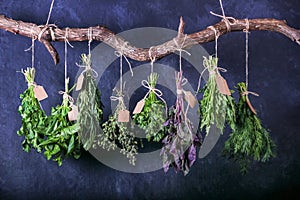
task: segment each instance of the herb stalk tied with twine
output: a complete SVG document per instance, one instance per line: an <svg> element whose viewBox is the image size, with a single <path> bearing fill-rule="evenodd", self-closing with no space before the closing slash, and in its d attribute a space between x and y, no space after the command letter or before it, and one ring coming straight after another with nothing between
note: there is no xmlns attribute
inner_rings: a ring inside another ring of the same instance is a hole
<svg viewBox="0 0 300 200"><path fill-rule="evenodd" d="M253 110L252 106L250 107L248 95L247 88L245 83L242 82L237 84L237 88L240 93L240 98L236 110L237 119L236 120L236 127L230 135L228 140L225 143L224 149L223 151L224 155L235 160L239 162L242 174L243 173L247 172L251 160L266 162L272 157L275 157L275 145L268 132L261 124L261 121Z"/></svg>
<svg viewBox="0 0 300 200"><path fill-rule="evenodd" d="M24 136L24 141L23 139L22 146L24 151L29 152L33 148L39 152L43 151L39 145L44 139L44 131L46 115L44 111L42 110L39 102L35 96L34 92L35 82L34 84L35 74L35 68L29 68L21 71L25 78L28 84L28 88L24 92L24 93L20 95L21 103L22 104L18 107L18 111L22 118L22 127L18 130L17 134L20 136Z"/></svg>
<svg viewBox="0 0 300 200"><path fill-rule="evenodd" d="M136 114L134 114L133 119L134 122L138 125L145 131L147 140L150 141L151 139L156 142L159 142L164 136L164 128L163 123L166 121L165 110L166 103L161 100L157 99L156 95L159 95L159 98L161 98L162 94L160 90L156 89L155 88L159 75L157 73L153 72L148 76L148 82L144 80L142 83L145 87L149 89L149 91L146 95L144 99L144 106L141 112Z"/></svg>
<svg viewBox="0 0 300 200"><path fill-rule="evenodd" d="M83 79L82 86L78 95L77 100L77 104L79 112L77 122L79 124L80 128L78 132L81 141L85 150L89 150L92 146L95 141L96 135L99 134L100 124L102 120L103 110L103 105L101 101L101 94L97 86L94 75L94 71L91 67L91 56L83 54L81 56L81 62L82 62L80 66L84 67L86 69L82 73Z"/></svg>
<svg viewBox="0 0 300 200"><path fill-rule="evenodd" d="M211 125L215 125L223 134L223 132L225 126L225 122L227 122L231 128L231 129L235 130L235 103L233 97L230 95L231 91L229 91L229 95L222 94L218 88L217 82L217 78L221 78L218 69L218 59L211 56L208 58L204 57L203 64L205 68L209 73L209 77L207 82L201 91L203 92L203 97L201 101L199 101L199 110L201 118L200 127L201 131L205 128L206 135L209 134L210 129Z"/></svg>

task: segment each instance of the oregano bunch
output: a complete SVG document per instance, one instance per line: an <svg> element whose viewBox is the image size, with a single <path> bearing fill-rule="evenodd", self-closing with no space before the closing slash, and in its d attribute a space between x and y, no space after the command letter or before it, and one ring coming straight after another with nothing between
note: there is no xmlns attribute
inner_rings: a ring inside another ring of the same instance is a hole
<svg viewBox="0 0 300 200"><path fill-rule="evenodd" d="M93 69L91 69L91 60L90 55L82 54L81 57L81 66L86 68L82 74L83 78L82 86L78 95L76 104L77 104L79 112L77 119L77 123L78 123L80 127L78 132L81 141L85 150L89 150L92 146L95 141L97 133L99 135L100 125L102 120L103 110L103 105L101 101L101 95L100 91L97 86L95 78L93 74Z"/></svg>
<svg viewBox="0 0 300 200"><path fill-rule="evenodd" d="M36 72L34 68L26 68L28 69L22 70L22 72L28 85L28 87L20 96L21 101L21 105L17 108L22 118L22 127L16 132L20 136L24 136L24 139L22 143L23 150L28 153L31 149L35 149L38 153L39 152L43 151L39 145L44 139L44 131L46 114L41 108L40 104L34 93L34 89L35 85L34 81L35 77L35 72Z"/></svg>
<svg viewBox="0 0 300 200"><path fill-rule="evenodd" d="M134 122L141 128L145 131L147 140L149 141L152 139L153 141L158 142L164 137L164 128L163 124L166 120L165 106L166 106L164 102L156 97L156 93L157 89L155 89L159 75L157 73L153 72L148 76L148 82L149 86L147 86L150 90L147 97L145 98L144 99L144 106L141 112L136 114L134 114L133 119Z"/></svg>
<svg viewBox="0 0 300 200"><path fill-rule="evenodd" d="M131 131L129 125L128 127L128 122L120 122L119 119L119 112L122 111L126 110L126 108L123 101L123 97L122 94L118 94L119 102L116 108L114 113L110 115L108 120L102 124L103 133L99 136L98 143L98 145L104 149L108 150L108 151L112 149L113 151L117 146L120 148L120 152L128 158L130 164L135 165L136 157L136 156L138 152L137 142L134 135L133 131Z"/></svg>
<svg viewBox="0 0 300 200"><path fill-rule="evenodd" d="M237 115L236 123L236 127L230 135L228 140L225 142L224 151L223 150L224 155L235 160L239 162L241 168L241 172L246 172L250 163L252 159L256 161L267 162L271 157L275 157L275 145L268 132L262 125L260 120L250 107L246 84L242 82L237 84L237 88L240 93L240 98L238 103L236 107L236 117Z"/></svg>
<svg viewBox="0 0 300 200"><path fill-rule="evenodd" d="M201 130L205 129L206 134L208 134L210 129L211 125L214 125L223 133L226 121L233 130L235 127L235 103L233 97L230 95L223 94L219 91L217 83L217 79L220 75L218 71L218 58L212 57L214 56L209 56L209 58L204 57L203 65L207 69L209 73L209 77L207 82L201 91L203 92L203 97L201 101L199 101L199 110L201 118L200 125Z"/></svg>
<svg viewBox="0 0 300 200"><path fill-rule="evenodd" d="M43 142L38 145L44 149L44 156L49 160L52 158L53 161L57 162L58 165L61 166L64 159L67 157L71 156L78 160L81 154L81 144L80 139L78 135L79 128L79 124L69 120L68 118L68 114L71 110L71 107L73 103L67 93L70 91L65 91L63 98L62 104L52 108L51 111L51 115L47 117L45 125L46 128L44 133L46 138Z"/></svg>

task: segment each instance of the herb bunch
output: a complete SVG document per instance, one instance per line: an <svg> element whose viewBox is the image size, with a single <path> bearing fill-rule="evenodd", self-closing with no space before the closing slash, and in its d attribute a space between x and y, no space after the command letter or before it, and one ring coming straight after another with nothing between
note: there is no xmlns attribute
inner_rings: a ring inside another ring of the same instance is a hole
<svg viewBox="0 0 300 200"><path fill-rule="evenodd" d="M98 144L101 147L109 151L110 149L114 150L118 145L121 148L120 152L128 158L130 164L135 165L136 157L137 153L138 153L137 149L138 149L134 134L130 129L127 122L120 122L118 121L118 117L119 111L124 110L126 109L123 100L122 94L119 94L119 98L122 98L119 102L114 113L110 115L108 121L107 121L102 124L103 134L99 135Z"/></svg>
<svg viewBox="0 0 300 200"><path fill-rule="evenodd" d="M192 123L185 114L182 94L177 94L176 106L170 109L168 118L164 125L168 134L163 140L163 147L161 151L161 154L163 165L164 170L166 173L171 165L175 168L176 172L181 171L186 175L187 175L191 167L194 163L196 159L196 146L201 146L201 134L192 134ZM182 72L179 72L177 78L177 90L182 90Z"/></svg>
<svg viewBox="0 0 300 200"><path fill-rule="evenodd" d="M100 124L102 120L103 110L103 105L101 101L101 94L96 84L95 78L94 78L92 69L91 68L91 60L90 55L81 54L81 65L86 68L83 74L84 78L83 80L82 87L78 95L77 100L77 105L79 110L79 114L77 120L78 125L79 124L80 128L78 132L81 141L85 150L89 150L91 148L100 129Z"/></svg>
<svg viewBox="0 0 300 200"><path fill-rule="evenodd" d="M209 77L207 82L203 88L203 97L199 104L200 104L199 108L200 116L201 116L200 129L203 130L205 126L206 135L208 134L210 129L211 125L214 125L223 133L226 121L233 130L235 129L235 103L233 97L229 95L221 94L218 89L216 79L218 75L218 59L211 56L208 58L204 57L203 63L205 67L209 73Z"/></svg>
<svg viewBox="0 0 300 200"><path fill-rule="evenodd" d="M44 139L44 134L43 129L45 126L46 113L42 110L39 102L35 96L34 92L35 82L34 84L35 74L35 68L28 68L25 70L21 70L28 84L28 88L24 92L24 93L20 95L21 103L22 104L18 107L18 111L22 118L22 127L18 130L17 134L20 136L24 136L24 139L22 143L23 151L28 152L32 149L38 150L36 151L41 153L42 149L39 145Z"/></svg>
<svg viewBox="0 0 300 200"><path fill-rule="evenodd" d="M153 90L156 86L159 75L156 73L152 72L148 77L148 81L150 89L148 96L145 99L145 103L143 109L140 113L134 114L133 119L134 122L141 128L145 131L147 140L150 141L152 137L152 141L159 142L164 136L164 128L163 124L166 120L165 111L165 107L166 105L161 100L157 99L155 92Z"/></svg>
<svg viewBox="0 0 300 200"><path fill-rule="evenodd" d="M240 92L240 98L236 110L237 117L236 124L236 129L230 134L229 138L225 143L223 152L226 156L235 160L239 162L241 168L241 172L247 172L249 164L252 159L256 161L267 162L271 157L275 157L275 145L268 132L265 128L262 127L260 119L257 116L250 108L248 103L249 101L247 92L247 88L245 83L242 82L237 84L238 91Z"/></svg>
<svg viewBox="0 0 300 200"><path fill-rule="evenodd" d="M44 135L45 133L46 138L43 142L38 145L44 149L44 156L49 160L52 158L53 161L57 162L60 167L65 157L73 156L76 160L80 157L81 153L81 145L80 140L78 134L79 128L79 124L69 121L68 117L68 113L71 109L72 103L68 97L68 95L64 95L62 104L55 107L51 109L51 115L47 117L45 125L45 130Z"/></svg>

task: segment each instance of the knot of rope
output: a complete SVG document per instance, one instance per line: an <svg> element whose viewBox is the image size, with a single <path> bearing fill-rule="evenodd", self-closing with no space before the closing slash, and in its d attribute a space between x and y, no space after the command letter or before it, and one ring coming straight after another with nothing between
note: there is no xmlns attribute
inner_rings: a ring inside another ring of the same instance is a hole
<svg viewBox="0 0 300 200"><path fill-rule="evenodd" d="M50 32L50 37L51 41L55 41L56 39L53 29L53 28L57 28L58 27L54 24L45 24L47 25L42 25L38 26L40 29L40 31L37 37L38 40L41 41L42 41L42 37L45 32L48 31Z"/></svg>
<svg viewBox="0 0 300 200"><path fill-rule="evenodd" d="M81 73L80 75L82 75L86 72L90 70L91 71L93 76L95 77L93 78L97 78L98 76L98 72L90 66L88 65L81 65L77 63L76 62L76 66L78 66L80 68L84 68L84 69Z"/></svg>
<svg viewBox="0 0 300 200"><path fill-rule="evenodd" d="M70 104L70 108L74 103L74 99L65 91L59 91L58 93L64 96L63 97L64 101L66 98Z"/></svg>
<svg viewBox="0 0 300 200"><path fill-rule="evenodd" d="M246 91L241 93L242 96L248 96L250 94L255 96L259 96L259 94L258 93L246 90Z"/></svg>
<svg viewBox="0 0 300 200"><path fill-rule="evenodd" d="M118 48L115 52L115 55L118 57L120 57L120 65L122 69L122 57L124 57L126 61L127 62L132 76L133 76L133 72L131 64L128 59L125 55L125 53L128 48L128 42L124 42L122 46Z"/></svg>
<svg viewBox="0 0 300 200"><path fill-rule="evenodd" d="M217 14L211 11L210 10L210 14L211 14L218 17L222 18L222 20L225 24L226 26L227 32L230 32L231 30L231 25L233 25L236 21L237 20L233 17L227 17L225 14L222 2L222 0L219 0L220 6L221 6L222 14L222 15ZM232 21L234 22L231 22Z"/></svg>
<svg viewBox="0 0 300 200"><path fill-rule="evenodd" d="M187 34L185 34L182 42L180 43L178 43L178 40L181 38L173 38L174 44L175 42L174 50L179 52L181 56L181 52L185 52L186 54L190 56L192 54L190 53L186 50L183 49L187 38Z"/></svg>
<svg viewBox="0 0 300 200"><path fill-rule="evenodd" d="M248 18L245 19L246 28L242 30L244 31L242 32L249 33L250 25Z"/></svg>

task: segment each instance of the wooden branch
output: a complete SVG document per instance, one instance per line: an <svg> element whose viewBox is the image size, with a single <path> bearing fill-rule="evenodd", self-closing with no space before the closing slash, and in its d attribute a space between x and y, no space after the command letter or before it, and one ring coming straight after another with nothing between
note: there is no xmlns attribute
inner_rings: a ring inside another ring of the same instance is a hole
<svg viewBox="0 0 300 200"><path fill-rule="evenodd" d="M0 15L0 28L10 32L31 38L37 39L44 44L54 60L56 65L59 61L59 57L56 49L52 46L51 42L65 42L66 31L67 29L68 40L69 42L76 41L85 41L89 40L88 35L88 30L90 29L92 33L92 39L94 40L103 42L115 49L118 50L126 45L124 52L124 55L134 60L141 61L146 61L150 60L149 55L149 48L140 48L132 46L122 38L116 35L111 31L103 26L99 26L87 28L65 28L61 29L54 25L38 25L31 23L21 21L17 21L6 17L4 15ZM184 23L181 17L180 19L180 24L178 30L178 36L172 40L166 42L162 44L152 47L151 52L151 56L158 59L167 55L177 50L176 44L182 46L182 48L188 48L196 44L206 43L215 40L215 34L213 28L207 28L201 31L187 35L186 39L184 41ZM268 19L251 19L249 22L249 31L272 31L280 33L284 35L300 45L300 30L288 26L284 20ZM212 26L216 29L220 36L230 32L238 31L242 31L247 28L247 19L235 19L226 24L224 20ZM228 23L230 26L230 30L228 30Z"/></svg>

